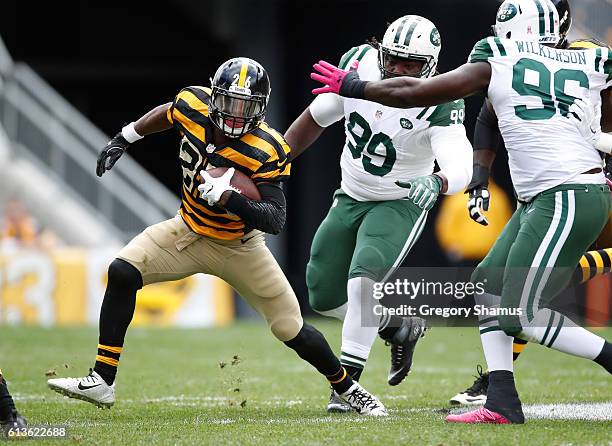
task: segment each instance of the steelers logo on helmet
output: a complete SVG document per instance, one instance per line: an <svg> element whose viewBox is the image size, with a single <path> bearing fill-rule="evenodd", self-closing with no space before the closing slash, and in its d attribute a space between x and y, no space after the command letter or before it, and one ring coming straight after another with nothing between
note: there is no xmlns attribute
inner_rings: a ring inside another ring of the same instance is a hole
<svg viewBox="0 0 612 446"><path fill-rule="evenodd" d="M259 63L249 58L240 57L228 60L219 67L211 81L212 91L210 109L211 120L227 137L238 138L255 129L263 122L271 90L268 74Z"/></svg>
<svg viewBox="0 0 612 446"><path fill-rule="evenodd" d="M394 21L387 29L383 38L378 47L379 67L383 78L402 76L419 77L424 78L434 76L441 47L440 35L434 24L426 18L414 15L406 15Z"/></svg>

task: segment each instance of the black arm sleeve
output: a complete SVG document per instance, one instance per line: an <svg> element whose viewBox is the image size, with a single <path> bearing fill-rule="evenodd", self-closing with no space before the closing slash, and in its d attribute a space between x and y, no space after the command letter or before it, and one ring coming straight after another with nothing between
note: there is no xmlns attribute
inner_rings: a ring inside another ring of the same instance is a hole
<svg viewBox="0 0 612 446"><path fill-rule="evenodd" d="M226 209L242 218L248 227L260 230L267 233L274 234L280 233L284 226L286 218L286 201L284 193L279 183L262 183L257 185L262 197L261 201L252 200L236 192L232 192L225 206Z"/></svg>
<svg viewBox="0 0 612 446"><path fill-rule="evenodd" d="M497 117L489 109L485 100L479 113L475 127L473 150L490 150L496 152L501 141L501 138L498 126Z"/></svg>

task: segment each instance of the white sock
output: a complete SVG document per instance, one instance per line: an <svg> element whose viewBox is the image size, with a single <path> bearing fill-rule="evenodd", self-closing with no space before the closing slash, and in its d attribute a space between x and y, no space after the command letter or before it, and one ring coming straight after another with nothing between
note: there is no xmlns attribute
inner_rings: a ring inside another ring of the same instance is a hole
<svg viewBox="0 0 612 446"><path fill-rule="evenodd" d="M480 336L484 354L487 362L488 371L504 370L513 371L513 337L508 336L502 331L496 317L480 316L479 321ZM485 293L475 297L476 304L485 306L491 308L496 308L500 306L501 297Z"/></svg>
<svg viewBox="0 0 612 446"><path fill-rule="evenodd" d="M374 281L368 278L362 277L349 279L347 286L348 304L347 312L344 321L342 333L341 360L343 364L358 366L364 366L377 335L378 325L374 317L373 308L376 303L372 296L372 292Z"/></svg>
<svg viewBox="0 0 612 446"><path fill-rule="evenodd" d="M532 342L537 342L547 347L572 355L592 360L601 353L605 340L600 337L577 325L571 320L560 313L549 309L544 308L537 311L532 321L528 324L521 320L522 326L521 337Z"/></svg>

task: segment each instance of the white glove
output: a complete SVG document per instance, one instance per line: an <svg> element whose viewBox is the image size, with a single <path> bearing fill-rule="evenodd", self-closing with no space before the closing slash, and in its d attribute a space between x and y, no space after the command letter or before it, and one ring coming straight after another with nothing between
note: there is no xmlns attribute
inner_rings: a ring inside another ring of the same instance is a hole
<svg viewBox="0 0 612 446"><path fill-rule="evenodd" d="M594 106L590 100L585 100L578 98L574 102L569 108L567 118L576 126L583 137L592 144L595 146L601 135L601 131L599 123L597 121L597 117Z"/></svg>
<svg viewBox="0 0 612 446"><path fill-rule="evenodd" d="M213 206L220 200L221 196L225 191L234 190L230 184L231 178L233 177L235 170L234 168L229 168L222 176L215 178L209 175L207 171L202 170L199 172L204 183L199 185L198 188L201 198L207 200L209 205Z"/></svg>
<svg viewBox="0 0 612 446"><path fill-rule="evenodd" d="M470 217L474 221L484 226L488 226L489 223L483 212L488 211L490 204L490 192L486 186L479 186L469 191L469 199L467 205Z"/></svg>

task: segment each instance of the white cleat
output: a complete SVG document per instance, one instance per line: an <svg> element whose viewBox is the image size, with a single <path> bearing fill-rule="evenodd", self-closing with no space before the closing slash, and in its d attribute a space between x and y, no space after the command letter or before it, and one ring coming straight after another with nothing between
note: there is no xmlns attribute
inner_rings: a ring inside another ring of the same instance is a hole
<svg viewBox="0 0 612 446"><path fill-rule="evenodd" d="M377 398L362 387L358 382L355 382L346 392L339 394L340 398L348 404L358 413L362 415L377 416L388 416L388 412L382 403Z"/></svg>
<svg viewBox="0 0 612 446"><path fill-rule="evenodd" d="M115 403L115 384L109 386L98 373L90 369L90 374L84 377L78 378L57 378L48 380L48 386L53 390L68 397L82 400L93 404L101 408L109 408Z"/></svg>

